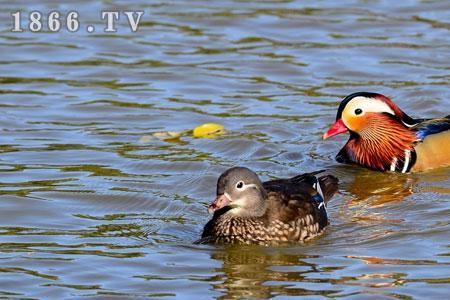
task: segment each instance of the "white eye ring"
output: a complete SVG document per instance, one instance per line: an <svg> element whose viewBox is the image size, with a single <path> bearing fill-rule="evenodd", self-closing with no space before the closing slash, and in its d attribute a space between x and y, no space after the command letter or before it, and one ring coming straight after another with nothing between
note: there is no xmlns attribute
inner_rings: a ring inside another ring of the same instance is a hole
<svg viewBox="0 0 450 300"><path fill-rule="evenodd" d="M236 189L241 190L243 189L245 185L243 181L239 181L238 183L237 181L236 188Z"/></svg>

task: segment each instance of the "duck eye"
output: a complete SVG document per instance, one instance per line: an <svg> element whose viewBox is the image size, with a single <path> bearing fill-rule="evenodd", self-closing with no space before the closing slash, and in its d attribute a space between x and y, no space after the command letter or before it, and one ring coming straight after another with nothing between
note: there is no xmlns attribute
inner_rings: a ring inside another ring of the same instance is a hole
<svg viewBox="0 0 450 300"><path fill-rule="evenodd" d="M236 184L236 188L238 189L242 189L244 185L245 184L241 181L240 181Z"/></svg>
<svg viewBox="0 0 450 300"><path fill-rule="evenodd" d="M359 115L363 112L362 109L358 108L356 109L355 109L354 113L356 114L354 115Z"/></svg>

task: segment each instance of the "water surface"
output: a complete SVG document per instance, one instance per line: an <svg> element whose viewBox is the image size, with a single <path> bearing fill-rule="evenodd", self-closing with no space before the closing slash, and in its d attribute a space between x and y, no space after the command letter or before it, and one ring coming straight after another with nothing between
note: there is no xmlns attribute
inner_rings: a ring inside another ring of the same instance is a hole
<svg viewBox="0 0 450 300"><path fill-rule="evenodd" d="M340 98L355 91L371 91L386 94L414 117L438 117L449 113L450 67L449 3L442 1L166 1L111 1L74 1L69 4L55 4L53 0L31 5L24 1L0 4L0 271L0 297L11 298L170 298L287 298L305 295L309 299L336 298L363 299L424 299L448 297L450 274L449 213L450 169L412 175L381 174L354 167L338 166L333 157L348 137L339 137L323 143L321 135L333 121ZM341 192L329 204L331 225L324 236L304 245L278 248L193 245L209 217L205 207L214 197L216 179L221 172L232 165L246 165L266 179L326 168L341 179ZM117 33L87 33L84 27L78 33L10 33L11 12L21 9L25 13L35 9L45 12L79 10L81 23L103 26L98 12L109 9L146 10L138 33L131 33L122 17ZM214 139L196 139L188 134L178 139L140 139L160 132L188 130L208 121L223 124L229 133Z"/></svg>

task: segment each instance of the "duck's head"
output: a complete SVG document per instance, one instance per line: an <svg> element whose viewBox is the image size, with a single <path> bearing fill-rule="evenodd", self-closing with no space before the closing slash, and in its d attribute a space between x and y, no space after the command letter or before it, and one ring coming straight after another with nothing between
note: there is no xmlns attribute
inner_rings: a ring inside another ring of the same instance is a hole
<svg viewBox="0 0 450 300"><path fill-rule="evenodd" d="M391 100L387 97L381 94L365 92L357 92L345 97L340 104L338 109L335 122L331 127L323 136L324 139L349 131L357 134L370 136L370 129L372 129L387 122L401 122L408 127L414 125L414 120L406 114Z"/></svg>
<svg viewBox="0 0 450 300"><path fill-rule="evenodd" d="M254 172L247 168L243 167L233 167L224 172L219 178L217 184L217 197L207 209L211 213L225 207L229 208L228 213L243 217L261 216L265 213L267 205L266 201L267 195L258 176Z"/></svg>

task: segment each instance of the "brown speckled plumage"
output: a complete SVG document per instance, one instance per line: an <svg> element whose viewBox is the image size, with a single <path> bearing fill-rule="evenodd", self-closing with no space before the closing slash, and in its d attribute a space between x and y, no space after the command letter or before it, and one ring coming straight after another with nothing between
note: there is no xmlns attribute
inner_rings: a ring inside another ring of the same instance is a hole
<svg viewBox="0 0 450 300"><path fill-rule="evenodd" d="M202 237L197 243L222 243L245 244L258 244L262 245L277 244L288 242L304 242L322 233L328 222L324 200L328 201L337 190L337 179L331 175L323 176L318 179L312 174L303 174L290 179L284 179L265 182L261 184L262 194L261 201L265 201L266 205L263 214L259 216L248 215L240 216L233 213L232 203L215 211L213 218L205 225ZM319 183L324 195L323 198L315 187ZM223 180L229 185L230 179Z"/></svg>

